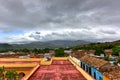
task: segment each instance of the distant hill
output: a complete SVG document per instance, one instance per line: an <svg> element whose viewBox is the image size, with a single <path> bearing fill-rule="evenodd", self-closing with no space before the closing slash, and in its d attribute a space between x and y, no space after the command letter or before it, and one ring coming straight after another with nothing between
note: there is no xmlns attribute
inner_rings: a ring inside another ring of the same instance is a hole
<svg viewBox="0 0 120 80"><path fill-rule="evenodd" d="M96 47L101 47L102 50L102 48L107 49L111 49L112 48L120 45L120 40L115 40L117 41L107 42L94 42L93 44L93 42L89 44L87 44L84 46L79 45L81 46L73 46L72 49L77 50L83 48L89 49L87 48L91 49L95 49L95 47L98 48Z"/></svg>
<svg viewBox="0 0 120 80"><path fill-rule="evenodd" d="M107 42L104 44L120 44L120 40L115 40L117 41Z"/></svg>
<svg viewBox="0 0 120 80"><path fill-rule="evenodd" d="M0 49L11 49L13 46L7 43L0 43Z"/></svg>
<svg viewBox="0 0 120 80"><path fill-rule="evenodd" d="M12 44L4 43L0 43L0 49L15 49L30 48L30 49L37 48L55 48L64 47L62 48L69 47L78 46L86 44L90 44L92 42L81 40L53 40L53 41L39 42L41 41L31 42L27 43L29 42L26 43L25 41L23 45L23 43L21 44ZM98 45L112 44L120 44L120 40L116 40L118 41L108 42L97 44L96 45L100 46Z"/></svg>
<svg viewBox="0 0 120 80"><path fill-rule="evenodd" d="M34 42L23 44L6 44L8 43L4 44L0 44L0 48L57 48L61 47L65 48L66 47L70 47L80 45L89 44L90 42L82 40L75 40L77 41L73 40L52 40L54 41L40 42L41 41Z"/></svg>

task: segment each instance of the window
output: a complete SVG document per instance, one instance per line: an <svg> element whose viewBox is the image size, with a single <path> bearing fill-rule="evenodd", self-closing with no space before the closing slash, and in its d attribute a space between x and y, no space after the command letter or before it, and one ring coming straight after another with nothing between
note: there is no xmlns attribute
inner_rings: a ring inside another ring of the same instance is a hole
<svg viewBox="0 0 120 80"><path fill-rule="evenodd" d="M85 71L85 64L83 64L83 68Z"/></svg>
<svg viewBox="0 0 120 80"><path fill-rule="evenodd" d="M94 71L94 77L96 80L96 73Z"/></svg>
<svg viewBox="0 0 120 80"><path fill-rule="evenodd" d="M83 67L82 64L83 65L81 61L81 67L82 69Z"/></svg>
<svg viewBox="0 0 120 80"><path fill-rule="evenodd" d="M91 67L89 65L89 73L91 76Z"/></svg>
<svg viewBox="0 0 120 80"><path fill-rule="evenodd" d="M99 80L103 80L102 77L99 77Z"/></svg>
<svg viewBox="0 0 120 80"><path fill-rule="evenodd" d="M86 64L86 72L88 72L88 66Z"/></svg>

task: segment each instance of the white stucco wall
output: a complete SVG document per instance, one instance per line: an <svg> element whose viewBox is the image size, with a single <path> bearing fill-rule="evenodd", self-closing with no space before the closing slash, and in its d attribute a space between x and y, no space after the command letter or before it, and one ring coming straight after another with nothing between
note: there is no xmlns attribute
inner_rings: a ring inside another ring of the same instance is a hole
<svg viewBox="0 0 120 80"><path fill-rule="evenodd" d="M80 64L80 60L74 57L71 57L70 55L70 57L74 62L80 66L82 66Z"/></svg>

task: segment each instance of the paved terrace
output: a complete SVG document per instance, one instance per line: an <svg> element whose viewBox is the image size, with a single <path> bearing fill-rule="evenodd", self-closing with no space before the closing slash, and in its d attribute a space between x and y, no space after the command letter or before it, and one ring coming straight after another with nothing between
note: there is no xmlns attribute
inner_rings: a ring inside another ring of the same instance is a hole
<svg viewBox="0 0 120 80"><path fill-rule="evenodd" d="M73 65L67 60L53 60L52 64L50 65L44 66L40 66L36 71L28 80L87 80Z"/></svg>

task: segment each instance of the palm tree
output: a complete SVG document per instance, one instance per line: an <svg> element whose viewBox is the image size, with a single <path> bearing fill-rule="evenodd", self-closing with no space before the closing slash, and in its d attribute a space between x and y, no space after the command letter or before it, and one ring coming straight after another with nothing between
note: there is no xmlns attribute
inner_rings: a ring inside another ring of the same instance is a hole
<svg viewBox="0 0 120 80"><path fill-rule="evenodd" d="M6 72L6 76L7 80L17 80L18 73L14 70L10 70Z"/></svg>
<svg viewBox="0 0 120 80"><path fill-rule="evenodd" d="M0 67L0 80L4 80L4 66L2 67Z"/></svg>

